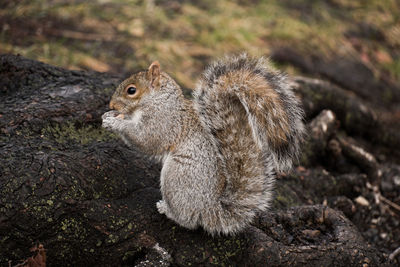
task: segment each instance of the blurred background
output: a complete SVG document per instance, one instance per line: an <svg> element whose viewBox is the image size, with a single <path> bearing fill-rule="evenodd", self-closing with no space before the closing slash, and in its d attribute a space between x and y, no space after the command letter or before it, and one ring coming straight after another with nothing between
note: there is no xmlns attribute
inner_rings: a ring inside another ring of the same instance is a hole
<svg viewBox="0 0 400 267"><path fill-rule="evenodd" d="M290 73L324 77L354 91L374 80L380 89L377 100L392 102L392 90L384 90L387 86L396 88L400 80L400 1L396 0L239 0L218 0L189 1L183 0L32 0L1 0L0 5L0 53L13 53L69 69L90 70L120 74L126 76L135 71L146 68L152 60L159 60L163 69L170 73L184 88L192 88L203 68L210 60L228 53L246 51L253 55L270 55L277 66ZM368 87L358 94L368 99Z"/></svg>
<svg viewBox="0 0 400 267"><path fill-rule="evenodd" d="M68 69L107 72L123 78L139 70L147 68L152 61L159 60L162 68L186 89L193 88L204 67L211 61L226 54L245 51L254 56L269 56L276 67L294 76L298 75L319 78L331 82L341 88L322 83L310 89L315 80L298 78L309 83L296 91L302 95L308 121L315 118L323 108L332 109L340 119L335 124L335 133L323 147L309 146L303 149L311 153L310 160L298 168L296 175L283 178L276 198L279 205L292 206L302 197L308 204L325 202L325 192L336 195L338 191L331 188L329 183L354 191L334 200L336 204L328 204L344 211L351 218L366 239L388 255L400 246L400 186L400 0L205 0L201 1L167 0L0 0L0 54L6 53L19 54L25 57ZM49 103L36 98L32 98L44 106L35 118L33 125L41 118L40 126L35 126L40 135L26 131L26 140L40 140L37 150L58 148L62 151L85 151L110 136L100 130L100 114L106 110L105 100L113 91L104 89L98 97L102 108L91 103L82 108L79 101ZM25 92L15 89L31 87L37 90L45 83L31 84L27 74L7 63L3 69L0 92L11 100L0 100L0 115L11 131L32 112L36 112L35 105L24 106L31 98L24 99ZM357 175L369 169L383 171L382 180L377 191ZM58 114L68 114L84 110L89 111L74 121L65 115L65 121L56 121ZM350 150L339 142L344 137L355 137L359 145ZM356 183L344 186L336 182L331 174L341 177L354 177ZM16 156L3 160L7 165L10 160L20 174L20 159ZM359 146L372 153L359 160ZM8 134L18 144L25 141L21 135ZM24 84L10 86L24 74ZM53 203L53 199L40 197L39 203ZM380 189L385 200L378 203L377 195ZM66 111L65 103L73 103L74 107ZM64 253L58 247L49 253ZM31 156L27 154L29 165L33 167ZM36 150L23 143L24 149ZM326 167L330 173L320 169L320 165ZM47 116L47 112L56 110L55 114ZM13 144L7 144L4 149L13 148ZM32 174L21 175L21 181ZM3 237L3 243L14 245ZM46 122L52 115L55 121ZM46 76L40 74L34 81ZM20 96L23 101L14 103ZM306 186L297 188L300 182ZM368 165L372 156L373 164ZM25 123L17 127L25 128Z"/></svg>

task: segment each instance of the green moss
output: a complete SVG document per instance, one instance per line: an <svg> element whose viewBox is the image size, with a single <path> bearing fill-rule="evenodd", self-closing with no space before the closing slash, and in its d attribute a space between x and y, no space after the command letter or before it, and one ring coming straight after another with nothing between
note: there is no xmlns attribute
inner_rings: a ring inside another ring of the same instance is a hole
<svg viewBox="0 0 400 267"><path fill-rule="evenodd" d="M67 238L73 237L76 240L85 240L87 236L86 229L82 224L82 222L78 221L74 218L65 218L65 219L61 221L59 225L60 231L60 233L64 233L61 235Z"/></svg>
<svg viewBox="0 0 400 267"><path fill-rule="evenodd" d="M68 144L72 142L77 143L83 145L87 144L91 142L103 142L108 141L116 136L109 132L99 127L96 128L91 125L84 125L81 127L77 127L73 122L69 122L65 124L61 124L49 125L43 128L41 131L43 138L54 140L60 144Z"/></svg>
<svg viewBox="0 0 400 267"><path fill-rule="evenodd" d="M297 203L294 200L289 197L281 195L280 193L279 195L277 195L274 201L279 202L279 204L284 206L285 207L290 207L295 205Z"/></svg>
<svg viewBox="0 0 400 267"><path fill-rule="evenodd" d="M211 245L216 254L212 256L212 263L215 265L219 265L224 266L228 264L231 260L231 258L237 256L242 252L242 247L243 249L245 240L238 238L234 237L226 239L224 238L215 239L211 240L212 244Z"/></svg>

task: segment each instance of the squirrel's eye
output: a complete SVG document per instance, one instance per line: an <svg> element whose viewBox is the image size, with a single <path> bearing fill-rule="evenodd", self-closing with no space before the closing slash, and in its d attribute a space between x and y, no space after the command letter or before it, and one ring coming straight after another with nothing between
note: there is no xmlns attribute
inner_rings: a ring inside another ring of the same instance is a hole
<svg viewBox="0 0 400 267"><path fill-rule="evenodd" d="M129 88L128 86L127 93L131 95L132 95L136 93L136 87L132 86L130 86Z"/></svg>

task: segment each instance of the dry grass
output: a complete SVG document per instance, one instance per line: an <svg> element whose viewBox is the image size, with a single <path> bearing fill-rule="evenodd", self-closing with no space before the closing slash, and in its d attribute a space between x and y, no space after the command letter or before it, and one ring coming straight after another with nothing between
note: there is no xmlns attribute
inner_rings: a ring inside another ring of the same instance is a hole
<svg viewBox="0 0 400 267"><path fill-rule="evenodd" d="M85 1L77 0L8 0L0 10L0 52L17 53L27 57L72 69L89 69L127 74L136 70L146 68L152 60L156 60L185 87L192 87L200 71L210 59L228 53L246 51L254 55L268 55L274 48L284 46L294 47L302 53L319 53L323 55L358 56L367 63L376 66L377 72L386 72L395 79L400 79L399 42L396 38L400 20L399 3L394 0L335 0L303 1L297 0L209 1L177 1L102 0ZM345 34L352 31L359 32L367 36L356 37ZM291 73L298 70L289 66L281 66ZM386 34L383 41L378 38L380 33Z"/></svg>

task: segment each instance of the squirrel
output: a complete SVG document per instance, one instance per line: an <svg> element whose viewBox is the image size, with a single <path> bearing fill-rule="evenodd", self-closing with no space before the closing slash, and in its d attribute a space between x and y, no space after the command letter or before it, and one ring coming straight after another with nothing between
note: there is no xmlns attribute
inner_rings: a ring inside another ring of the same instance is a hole
<svg viewBox="0 0 400 267"><path fill-rule="evenodd" d="M246 53L236 56L226 57L213 63L205 70L195 88L192 100L185 98L179 85L167 74L160 70L159 62L153 62L147 70L134 74L119 85L113 95L109 105L112 110L102 115L102 126L116 133L129 145L133 146L146 154L159 158L162 163L160 182L162 199L156 204L158 211L185 228L194 229L200 226L212 235L219 234L236 234L248 226L259 212L263 212L270 206L276 173L290 169L293 160L298 157L304 132L303 111L290 86L286 76L272 69L267 59L250 57Z"/></svg>

